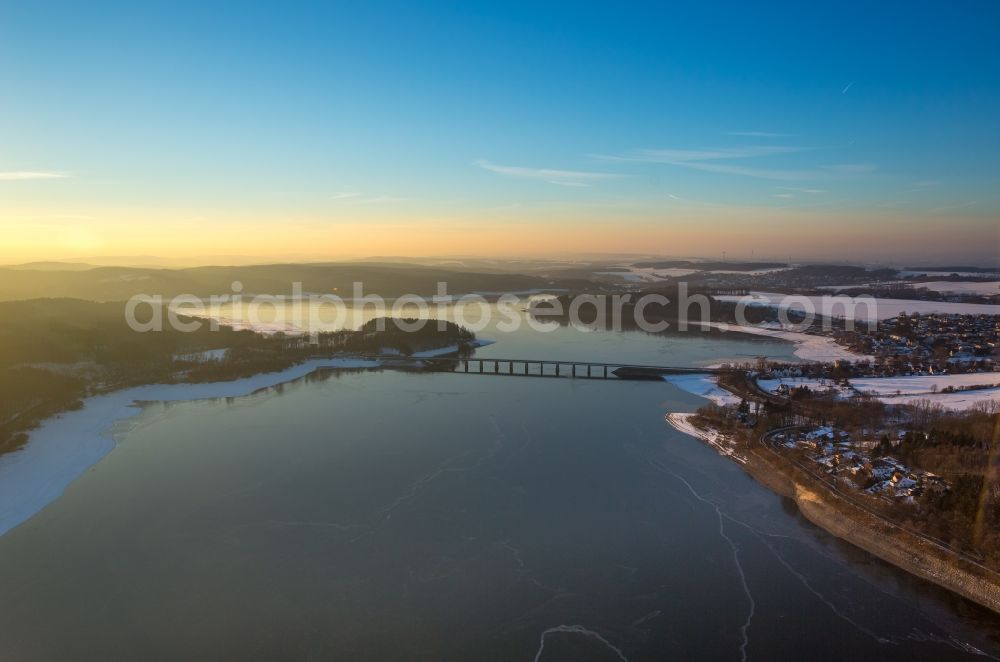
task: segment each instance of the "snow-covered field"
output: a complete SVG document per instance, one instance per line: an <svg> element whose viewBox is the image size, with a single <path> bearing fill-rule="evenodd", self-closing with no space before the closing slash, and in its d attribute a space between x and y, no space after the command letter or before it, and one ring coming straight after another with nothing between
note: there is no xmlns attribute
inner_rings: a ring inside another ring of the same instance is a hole
<svg viewBox="0 0 1000 662"><path fill-rule="evenodd" d="M896 280L877 283L870 283L863 285L848 285L820 286L819 289L835 291L854 287L899 284L910 284L916 289L923 288L943 294L961 294L994 295L1000 294L1000 281L983 281L979 282L961 281L942 281L914 282L902 280Z"/></svg>
<svg viewBox="0 0 1000 662"><path fill-rule="evenodd" d="M882 401L893 404L911 404L918 401L927 400L939 404L948 409L957 410L969 409L981 402L993 402L1000 403L1000 388L994 388L951 393L923 394L906 395L897 397L887 396L879 396Z"/></svg>
<svg viewBox="0 0 1000 662"><path fill-rule="evenodd" d="M731 295L721 295L714 298L725 301L744 301L751 305L762 305L782 309L803 310L807 303L815 315L824 315L864 321L883 320L896 317L902 313L977 314L1000 315L1000 305L923 301L902 299L859 297L855 299L848 297L803 296L764 292L752 292L746 297Z"/></svg>
<svg viewBox="0 0 1000 662"><path fill-rule="evenodd" d="M709 374L684 374L665 376L664 380L671 383L685 391L705 398L720 405L739 404L740 398L720 387L717 378Z"/></svg>
<svg viewBox="0 0 1000 662"><path fill-rule="evenodd" d="M947 281L931 281L933 282L917 283L913 284L915 288L919 288L923 287L936 292L945 293L965 294L994 295L1000 294L1000 281L989 281L975 282L961 281L957 282Z"/></svg>
<svg viewBox="0 0 1000 662"><path fill-rule="evenodd" d="M832 362L840 360L853 361L860 361L871 360L872 356L853 352L837 344L834 338L786 330L777 325L754 326L748 325L734 325L722 323L708 323L709 327L725 331L737 332L768 337L793 343L795 347L793 351L794 355L804 360L820 362Z"/></svg>
<svg viewBox="0 0 1000 662"><path fill-rule="evenodd" d="M804 384L814 390L836 390L838 398L850 398L858 392L875 394L882 401L891 404L909 404L921 400L929 400L950 409L966 409L980 402L989 401L1000 402L1000 372L950 375L909 376L885 378L857 378L850 380L851 388L839 387L829 380L812 378L759 379L757 385L770 392L776 392L781 384L786 384L791 388ZM940 393L943 389L950 386L955 388L979 386L988 385L997 387L949 393Z"/></svg>
<svg viewBox="0 0 1000 662"><path fill-rule="evenodd" d="M986 271L968 272L970 271L950 272L941 271L933 272L914 270L902 270L897 273L903 277L936 276L941 276L954 274L963 277L979 278L1000 276L1000 271L990 272Z"/></svg>
<svg viewBox="0 0 1000 662"><path fill-rule="evenodd" d="M839 398L850 398L857 392L873 393L884 402L891 404L911 404L925 399L953 410L962 410L970 408L981 402L1000 402L1000 372L952 375L851 379L851 389L835 385L830 380L813 378L759 379L757 385L770 392L777 392L779 386L783 383L791 387L806 385L815 390L835 390ZM676 375L663 378L688 392L703 397L720 405L739 404L740 398L719 387L717 378L707 374ZM948 393L934 392L935 385L939 391L950 385L954 388L998 384L993 388L978 389ZM700 434L695 434L700 438L705 438Z"/></svg>
<svg viewBox="0 0 1000 662"><path fill-rule="evenodd" d="M294 323L281 320L268 321L259 319L251 320L237 316L230 316L215 314L207 309L197 310L185 309L181 311L177 311L186 316L209 321L214 319L220 326L230 327L237 331L248 330L267 335L283 333L289 336L298 336L304 333L303 329Z"/></svg>
<svg viewBox="0 0 1000 662"><path fill-rule="evenodd" d="M881 286L896 284L905 284L910 281L896 280L888 280L883 281L864 283L859 283L836 285L830 285L818 286L817 289L834 291L839 290L843 290L851 288Z"/></svg>
<svg viewBox="0 0 1000 662"><path fill-rule="evenodd" d="M864 392L872 392L879 395L896 395L931 394L950 386L955 388L985 385L1000 385L1000 372L988 372L947 375L908 376L885 378L859 378L851 380L852 385L858 390Z"/></svg>
<svg viewBox="0 0 1000 662"><path fill-rule="evenodd" d="M791 267L774 267L772 268L767 268L747 271L733 270L726 270L722 269L716 270L710 270L706 273L719 274L740 274L752 276L756 276L789 270Z"/></svg>
<svg viewBox="0 0 1000 662"><path fill-rule="evenodd" d="M661 269L646 267L622 267L625 271L599 271L593 272L598 275L617 276L629 282L658 282L664 280L669 277L678 277L693 274L698 270L673 268Z"/></svg>
<svg viewBox="0 0 1000 662"><path fill-rule="evenodd" d="M201 384L166 384L142 386L88 398L80 410L65 413L49 419L31 433L27 444L20 450L0 455L0 535L30 518L61 495L68 485L116 447L112 429L138 414L141 402L160 401L177 401L237 397L299 378L321 368L375 368L379 362L350 359L326 359L308 361L280 372L261 374L235 381Z"/></svg>
<svg viewBox="0 0 1000 662"><path fill-rule="evenodd" d="M718 269L714 270L706 270L691 268L668 268L634 267L623 267L629 271L595 271L595 275L618 276L629 282L657 282L668 278L676 278L698 273L727 274L741 274L751 276L760 275L787 270L788 267L769 268L747 271Z"/></svg>

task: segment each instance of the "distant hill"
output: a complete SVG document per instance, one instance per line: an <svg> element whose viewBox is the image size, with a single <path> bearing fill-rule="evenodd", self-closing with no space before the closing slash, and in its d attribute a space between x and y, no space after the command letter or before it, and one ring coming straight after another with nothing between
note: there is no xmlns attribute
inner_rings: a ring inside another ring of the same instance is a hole
<svg viewBox="0 0 1000 662"><path fill-rule="evenodd" d="M140 292L170 297L182 294L204 297L231 293L234 280L242 282L244 294L291 294L292 283L300 282L305 293L334 293L343 297L351 296L352 283L363 282L364 294L376 294L386 298L409 294L428 296L436 293L438 282L446 282L448 293L522 291L535 289L580 287L588 283L578 279L558 279L541 276L504 273L473 273L412 265L400 266L357 264L275 264L248 266L221 266L173 269L116 267L96 267L85 270L65 270L10 268L0 269L0 301L20 300L47 297L61 297L100 301L123 301Z"/></svg>
<svg viewBox="0 0 1000 662"><path fill-rule="evenodd" d="M752 271L764 269L771 269L788 267L787 263L775 262L730 262L710 261L702 262L687 260L663 260L659 261L651 261L637 262L632 265L638 268L668 269L675 268L710 271L715 270L740 271Z"/></svg>
<svg viewBox="0 0 1000 662"><path fill-rule="evenodd" d="M908 271L936 273L944 272L945 273L996 273L1000 271L1000 267L995 267L991 268L987 267L963 266L922 267L906 266L903 270Z"/></svg>
<svg viewBox="0 0 1000 662"><path fill-rule="evenodd" d="M95 268L95 265L84 263L61 262L55 261L45 261L41 262L33 262L15 265L0 267L0 269L47 271L83 271Z"/></svg>
<svg viewBox="0 0 1000 662"><path fill-rule="evenodd" d="M146 268L186 268L213 265L233 266L258 264L267 261L259 257L240 255L205 255L193 257L181 258L150 255L113 255L111 256L90 256L57 260L50 260L44 263L60 265L84 264L92 266L108 266ZM327 261L320 258L314 259L304 256L273 258L271 262L304 263L319 261Z"/></svg>

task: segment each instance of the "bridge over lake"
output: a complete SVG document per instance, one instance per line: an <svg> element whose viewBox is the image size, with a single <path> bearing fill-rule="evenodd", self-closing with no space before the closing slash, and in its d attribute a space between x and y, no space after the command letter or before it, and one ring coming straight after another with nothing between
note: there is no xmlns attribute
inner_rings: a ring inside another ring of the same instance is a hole
<svg viewBox="0 0 1000 662"><path fill-rule="evenodd" d="M386 364L397 364L401 367L419 362L427 368L467 374L563 378L650 380L657 380L667 375L743 372L735 369L719 368L704 368L685 366L667 366L636 364L557 360L510 358L454 357L427 357L384 356L365 356Z"/></svg>

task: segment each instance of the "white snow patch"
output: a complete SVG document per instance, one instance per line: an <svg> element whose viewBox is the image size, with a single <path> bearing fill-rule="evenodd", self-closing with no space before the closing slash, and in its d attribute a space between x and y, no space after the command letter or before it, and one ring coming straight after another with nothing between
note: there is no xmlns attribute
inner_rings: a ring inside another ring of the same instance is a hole
<svg viewBox="0 0 1000 662"><path fill-rule="evenodd" d="M719 454L733 459L741 463L745 463L746 459L736 452L729 440L717 430L698 428L690 420L696 415L692 413L671 413L666 415L665 420L675 429L705 442L715 448Z"/></svg>
<svg viewBox="0 0 1000 662"><path fill-rule="evenodd" d="M907 280L895 280L860 284L851 284L824 286L819 286L819 289L834 291L860 287L874 287L892 285L910 285L914 289L925 288L929 290L943 294L957 294L1000 295L1000 281L940 281L918 282Z"/></svg>
<svg viewBox="0 0 1000 662"><path fill-rule="evenodd" d="M793 343L795 347L793 351L794 355L804 360L819 362L834 362L839 360L852 361L871 361L873 356L853 352L837 343L832 337L816 335L802 332L785 330L779 324L761 326L729 324L714 322L707 325L713 328L725 331L731 331L769 337Z"/></svg>
<svg viewBox="0 0 1000 662"><path fill-rule="evenodd" d="M457 344L440 348L415 352L410 356L413 358L431 358L440 356L444 356L458 352L460 348ZM478 339L468 344L468 346L476 348L486 346L495 343L495 340L482 339Z"/></svg>
<svg viewBox="0 0 1000 662"><path fill-rule="evenodd" d="M960 281L931 281L933 282L913 283L913 288L924 288L941 293L967 294L988 295L1000 295L1000 281L982 281L978 282Z"/></svg>
<svg viewBox="0 0 1000 662"><path fill-rule="evenodd" d="M707 399L719 405L739 404L742 399L719 386L717 377L709 374L682 374L665 376L663 379L687 392Z"/></svg>
<svg viewBox="0 0 1000 662"><path fill-rule="evenodd" d="M897 395L932 394L949 386L956 388L984 385L996 386L1000 385L1000 372L986 372L943 375L909 376L878 378L857 378L850 381L857 390L864 392L872 392L878 395Z"/></svg>
<svg viewBox="0 0 1000 662"><path fill-rule="evenodd" d="M773 273L789 270L792 267L774 267L772 268L766 268L747 271L745 270L710 270L706 273L719 274L739 274L753 276L763 275Z"/></svg>
<svg viewBox="0 0 1000 662"><path fill-rule="evenodd" d="M962 277L979 278L1000 276L1000 270L996 271L974 271L976 272L962 271L956 272L942 271L900 270L898 274L903 277L935 276L949 276L953 274Z"/></svg>
<svg viewBox="0 0 1000 662"><path fill-rule="evenodd" d="M888 396L880 396L880 399L889 404L913 404L922 400L927 400L952 410L965 410L970 409L982 402L991 402L1000 403L1000 387L990 389L981 389L951 393L923 394L905 395L896 397Z"/></svg>
<svg viewBox="0 0 1000 662"><path fill-rule="evenodd" d="M808 301L814 313L820 315L827 313L831 316L866 321L890 319L899 316L902 312L926 314L931 313L945 314L1000 315L1000 305L926 301L885 298L859 297L808 296L763 292L752 292L747 297L735 295L719 295L714 298L723 301L744 301L752 305L759 305L782 309L803 310L803 304Z"/></svg>
<svg viewBox="0 0 1000 662"><path fill-rule="evenodd" d="M627 269L627 271L596 271L595 274L616 277L620 277L629 282L657 282L665 280L672 277L679 277L699 272L695 269L672 268L660 269L649 267L622 267L622 269Z"/></svg>

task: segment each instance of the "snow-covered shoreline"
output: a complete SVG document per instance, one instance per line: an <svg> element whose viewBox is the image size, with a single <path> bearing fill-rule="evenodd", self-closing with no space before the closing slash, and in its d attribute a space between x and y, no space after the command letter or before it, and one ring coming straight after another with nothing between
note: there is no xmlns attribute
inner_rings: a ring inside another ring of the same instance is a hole
<svg viewBox="0 0 1000 662"><path fill-rule="evenodd" d="M736 332L767 337L790 342L794 345L793 354L803 360L819 362L833 362L841 360L854 362L874 360L872 356L853 352L838 344L832 337L817 335L771 327L746 325L741 325L713 322L706 325L711 328L726 332Z"/></svg>
<svg viewBox="0 0 1000 662"><path fill-rule="evenodd" d="M717 377L707 373L664 376L664 380L689 393L693 394L720 405L738 404L742 399L719 386ZM719 454L731 458L740 463L745 463L746 459L737 453L728 439L716 430L702 429L694 426L691 421L695 414L688 412L676 412L665 415L665 421L677 430L705 442L717 450Z"/></svg>
<svg viewBox="0 0 1000 662"><path fill-rule="evenodd" d="M739 404L740 398L719 386L717 377L706 373L684 374L664 376L664 380L689 393L705 398L719 405Z"/></svg>
<svg viewBox="0 0 1000 662"><path fill-rule="evenodd" d="M732 446L722 434L715 430L702 429L694 426L691 420L695 414L691 413L671 413L666 415L665 421L677 430L703 441L716 449L719 454L731 458L740 463L746 463L746 459L738 454Z"/></svg>
<svg viewBox="0 0 1000 662"><path fill-rule="evenodd" d="M189 401L247 396L261 390L299 379L320 369L372 369L383 365L381 361L355 358L310 359L279 372L263 373L226 382L158 384L139 386L87 398L81 409L62 413L46 420L29 434L28 442L21 449L0 455L0 536L36 514L64 493L66 488L116 447L114 429L140 414L143 403ZM415 353L413 359L430 358L455 353L460 347L454 345ZM470 343L474 348L492 344L493 340L479 339Z"/></svg>
<svg viewBox="0 0 1000 662"><path fill-rule="evenodd" d="M316 359L299 364L280 372L264 373L233 381L198 384L155 384L130 388L88 398L81 409L63 413L48 419L29 434L29 439L23 448L0 456L0 536L35 515L61 495L69 485L116 447L113 430L122 423L138 415L144 402L163 401L173 402L246 396L258 391L298 379L322 368L376 368L381 364L373 360L347 359Z"/></svg>
<svg viewBox="0 0 1000 662"><path fill-rule="evenodd" d="M416 352L410 355L413 358L431 358L453 354L459 351L459 346L454 345L441 348ZM496 341L488 339L477 339L467 344L468 347L477 348L484 347L495 343Z"/></svg>

